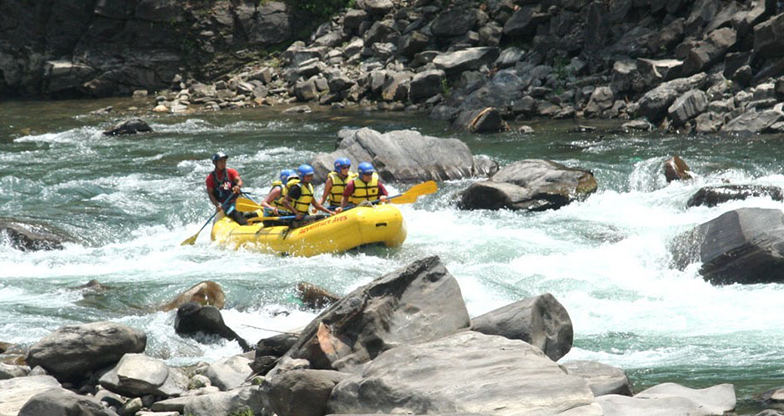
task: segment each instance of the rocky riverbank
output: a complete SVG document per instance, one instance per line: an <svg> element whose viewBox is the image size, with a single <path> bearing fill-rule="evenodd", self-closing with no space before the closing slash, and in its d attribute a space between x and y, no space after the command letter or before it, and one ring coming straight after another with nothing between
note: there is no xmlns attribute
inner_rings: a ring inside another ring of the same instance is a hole
<svg viewBox="0 0 784 416"><path fill-rule="evenodd" d="M778 102L784 93L780 27L784 19L776 1L593 1L555 0L544 2L515 1L358 0L301 40L295 40L303 24L284 2L215 2L181 7L171 0L161 2L109 0L72 8L55 2L59 16L38 10L28 28L8 23L0 33L0 94L56 95L65 94L100 96L123 94L156 94L155 112L182 112L299 103L340 107L357 105L388 110L424 111L474 132L497 131L507 127L506 121L539 118L614 118L627 120L626 129L666 129L679 132L783 132L784 114ZM10 2L6 22L34 7L24 2Z"/></svg>
<svg viewBox="0 0 784 416"><path fill-rule="evenodd" d="M25 360L34 369L21 365L0 365L0 415L32 415L70 413L101 415L247 415L404 414L549 415L643 415L666 414L722 415L736 408L733 385L724 384L699 390L666 383L635 393L623 370L593 362L575 361L560 365L555 362L567 355L572 346L572 322L566 309L551 295L545 294L516 302L472 319L468 316L459 286L437 257L428 257L381 277L334 302L296 336L285 334L259 341L254 352L188 368L175 368L145 354L146 334L121 324L102 322L60 328L30 348Z"/></svg>

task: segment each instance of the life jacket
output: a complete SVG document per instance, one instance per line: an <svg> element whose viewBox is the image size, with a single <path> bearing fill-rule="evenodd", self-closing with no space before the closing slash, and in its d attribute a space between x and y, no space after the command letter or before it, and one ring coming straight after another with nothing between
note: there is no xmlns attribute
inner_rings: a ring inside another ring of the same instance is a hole
<svg viewBox="0 0 784 416"><path fill-rule="evenodd" d="M213 189L213 194L219 202L224 203L233 193L232 189L234 185L232 181L229 178L228 170L223 170L223 176L224 178L221 182L218 178L217 173L218 172L214 171L212 173L215 186Z"/></svg>
<svg viewBox="0 0 784 416"><path fill-rule="evenodd" d="M378 187L378 177L377 173L373 173L372 176L371 181L366 183L359 177L353 179L354 186L354 190L350 200L352 204L357 205L364 201L374 201L378 199L379 188Z"/></svg>
<svg viewBox="0 0 784 416"><path fill-rule="evenodd" d="M281 187L281 192L279 197L272 201L271 205L280 210L288 210L283 203L283 198L287 195L288 189L288 184L284 185L282 181L276 180L271 183L273 184L270 190L271 193L276 187Z"/></svg>
<svg viewBox="0 0 784 416"><path fill-rule="evenodd" d="M331 206L339 206L341 202L344 190L349 181L357 177L357 174L353 172L349 172L349 173L345 180L340 178L339 174L333 171L328 174L328 177L332 179L332 187L328 196L327 202Z"/></svg>
<svg viewBox="0 0 784 416"><path fill-rule="evenodd" d="M293 201L292 207L299 213L304 215L308 215L310 206L314 196L314 190L312 184L309 183L304 186L305 184L302 183L298 177L287 182L287 188L291 188L294 184L300 184L301 194L299 198Z"/></svg>

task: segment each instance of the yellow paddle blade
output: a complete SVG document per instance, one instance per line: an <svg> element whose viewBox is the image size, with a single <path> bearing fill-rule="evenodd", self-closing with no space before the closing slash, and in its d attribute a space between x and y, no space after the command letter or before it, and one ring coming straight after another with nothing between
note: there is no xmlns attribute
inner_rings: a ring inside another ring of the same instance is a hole
<svg viewBox="0 0 784 416"><path fill-rule="evenodd" d="M390 199L390 202L398 204L403 204L414 203L420 195L421 196L431 194L436 192L438 188L436 182L431 180L414 186L399 196L394 198Z"/></svg>
<svg viewBox="0 0 784 416"><path fill-rule="evenodd" d="M263 208L263 207L251 200L247 198L242 197L238 197L235 204L235 209L242 212L250 212L258 210Z"/></svg>
<svg viewBox="0 0 784 416"><path fill-rule="evenodd" d="M182 245L194 245L196 241L199 234L200 233L198 233L194 235L185 240L180 244Z"/></svg>

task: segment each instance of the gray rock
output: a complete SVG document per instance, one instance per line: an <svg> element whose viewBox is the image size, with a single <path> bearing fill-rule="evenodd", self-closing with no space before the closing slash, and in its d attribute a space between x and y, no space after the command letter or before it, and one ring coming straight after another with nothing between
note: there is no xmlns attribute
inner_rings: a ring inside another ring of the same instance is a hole
<svg viewBox="0 0 784 416"><path fill-rule="evenodd" d="M667 113L668 108L677 98L689 90L700 89L704 86L708 79L706 73L701 73L687 78L681 78L666 82L649 91L638 100L638 111L641 116L645 117L652 122L657 123L661 121Z"/></svg>
<svg viewBox="0 0 784 416"><path fill-rule="evenodd" d="M179 370L171 369L161 361L143 354L125 354L115 367L98 379L101 386L113 392L130 397L138 397L149 395L168 397L181 395L187 385L187 379Z"/></svg>
<svg viewBox="0 0 784 416"><path fill-rule="evenodd" d="M778 107L773 109L759 112L752 109L731 120L724 126L723 131L735 133L762 133L779 121L784 120L784 113Z"/></svg>
<svg viewBox="0 0 784 416"><path fill-rule="evenodd" d="M549 20L550 16L546 13L541 13L539 5L524 5L512 15L512 16L505 24L503 30L504 35L508 37L523 37L531 35L535 33L537 27L541 24Z"/></svg>
<svg viewBox="0 0 784 416"><path fill-rule="evenodd" d="M309 360L312 368L325 369L351 370L359 365L375 358L384 351L405 345L430 341L456 332L469 326L470 322L461 293L456 281L443 265L438 257L428 257L379 278L367 285L354 290L322 313L305 328L300 339L286 355L292 358Z"/></svg>
<svg viewBox="0 0 784 416"><path fill-rule="evenodd" d="M772 58L784 56L784 50L780 47L784 41L784 14L780 14L765 21L754 27L754 51L764 58Z"/></svg>
<svg viewBox="0 0 784 416"><path fill-rule="evenodd" d="M307 105L298 105L300 106L295 106L287 109L282 112L284 114L304 114L311 113L312 109Z"/></svg>
<svg viewBox="0 0 784 416"><path fill-rule="evenodd" d="M390 0L357 0L357 6L362 9L366 11L370 14L377 17L381 17L391 11L394 7L394 3Z"/></svg>
<svg viewBox="0 0 784 416"><path fill-rule="evenodd" d="M367 128L357 130L346 130L344 136L335 152L318 154L309 162L315 168L314 182L321 183L325 181L327 173L333 170L334 160L338 157L348 157L354 165L364 161L372 162L382 179L389 182L417 183L428 180L446 180L470 177L474 175L473 158L466 144L456 139L442 139L425 135L413 130L392 131L383 134Z"/></svg>
<svg viewBox="0 0 784 416"><path fill-rule="evenodd" d="M663 383L647 389L635 395L635 399L659 399L671 397L681 397L686 398L698 404L699 408L714 415L722 415L735 409L736 401L736 396L733 384L722 384L702 389L694 389L686 387L673 383Z"/></svg>
<svg viewBox="0 0 784 416"><path fill-rule="evenodd" d="M720 186L710 186L704 187L697 191L687 202L687 207L702 206L714 207L719 204L733 200L744 200L750 197L768 197L775 201L784 201L784 195L782 188L774 186L752 185L722 185Z"/></svg>
<svg viewBox="0 0 784 416"><path fill-rule="evenodd" d="M7 241L12 248L25 252L31 251L48 250L58 250L63 248L63 244L69 240L65 236L59 235L55 231L47 229L40 225L14 222L10 222L0 221L0 237Z"/></svg>
<svg viewBox="0 0 784 416"><path fill-rule="evenodd" d="M44 67L44 75L45 91L48 93L58 93L72 91L78 91L86 81L92 78L96 71L92 66L66 61L47 61Z"/></svg>
<svg viewBox="0 0 784 416"><path fill-rule="evenodd" d="M355 30L359 28L362 22L368 19L369 14L364 10L356 9L348 10L344 16L343 24L345 28Z"/></svg>
<svg viewBox="0 0 784 416"><path fill-rule="evenodd" d="M611 88L606 86L597 88L592 93L588 103L585 108L584 111L587 116L598 115L602 113L613 106L614 100L614 95Z"/></svg>
<svg viewBox="0 0 784 416"><path fill-rule="evenodd" d="M156 411L177 411L182 414L192 416L209 416L239 414L249 410L255 415L265 414L264 409L265 395L258 386L245 387L225 392L214 393L167 400L156 402L152 405L151 410Z"/></svg>
<svg viewBox="0 0 784 416"><path fill-rule="evenodd" d="M295 85L294 90L296 96L299 101L305 101L303 102L311 101L318 97L318 92L314 77L306 81L299 82Z"/></svg>
<svg viewBox="0 0 784 416"><path fill-rule="evenodd" d="M655 127L646 120L642 119L637 119L622 124L622 128L627 130L650 131Z"/></svg>
<svg viewBox="0 0 784 416"><path fill-rule="evenodd" d="M596 397L596 402L601 406L604 416L624 416L628 415L643 416L666 416L677 415L700 416L718 416L724 413L716 414L702 408L698 403L683 397L668 397L653 399L643 399L613 394Z"/></svg>
<svg viewBox="0 0 784 416"><path fill-rule="evenodd" d="M707 94L700 90L690 90L674 101L668 110L668 114L675 127L678 127L683 125L690 120L694 118L706 110L708 103Z"/></svg>
<svg viewBox="0 0 784 416"><path fill-rule="evenodd" d="M146 344L146 334L121 324L110 322L95 322L88 324L65 326L45 337L31 347L26 358L27 363L32 367L40 365L59 380L68 381L78 381L83 379L88 373L116 363L127 353L136 353L144 351Z"/></svg>
<svg viewBox="0 0 784 416"><path fill-rule="evenodd" d="M388 74L383 85L381 95L382 99L386 101L406 101L409 96L410 84L413 74L409 72L400 72L396 73Z"/></svg>
<svg viewBox="0 0 784 416"><path fill-rule="evenodd" d="M17 416L19 412L27 401L32 397L37 394L50 389L57 389L61 388L60 383L53 377L45 375L30 375L32 376L14 378L6 380L0 380L0 416Z"/></svg>
<svg viewBox="0 0 784 416"><path fill-rule="evenodd" d="M502 50L496 62L497 66L500 68L506 68L514 66L522 59L525 54L525 52L516 47L510 47Z"/></svg>
<svg viewBox="0 0 784 416"><path fill-rule="evenodd" d="M487 209L496 210L501 209L539 211L559 208L570 203L574 200L583 198L596 191L597 187L596 179L590 171L574 168L570 168L551 161L530 159L516 162L500 170L487 181L476 182L463 192L458 206L462 209Z"/></svg>
<svg viewBox="0 0 784 416"><path fill-rule="evenodd" d="M711 111L702 114L697 117L695 121L696 123L696 131L699 133L714 133L720 131L724 123L724 118L721 114Z"/></svg>
<svg viewBox="0 0 784 416"><path fill-rule="evenodd" d="M495 61L498 57L500 53L498 48L494 47L475 47L448 53L439 54L432 60L438 69L442 69L448 74L473 70L479 69L481 66L489 64Z"/></svg>
<svg viewBox="0 0 784 416"><path fill-rule="evenodd" d="M136 119L126 120L103 132L104 135L124 135L135 134L145 132L151 132L152 128L144 121L138 118Z"/></svg>
<svg viewBox="0 0 784 416"><path fill-rule="evenodd" d="M243 384L247 378L251 375L251 371L249 364L253 361L243 356L234 356L222 359L211 363L204 374L208 377L211 383L223 391L231 390L236 388Z"/></svg>
<svg viewBox="0 0 784 416"><path fill-rule="evenodd" d="M17 377L23 377L27 375L30 371L30 367L26 366L16 365L11 365L0 362L0 380L4 380Z"/></svg>
<svg viewBox="0 0 784 416"><path fill-rule="evenodd" d="M490 335L497 335L512 339L519 339L539 348L553 361L557 361L569 352L573 343L573 330L571 320L565 308L550 294L546 294L518 301L472 319L471 324L471 330Z"/></svg>
<svg viewBox="0 0 784 416"><path fill-rule="evenodd" d="M711 32L705 40L701 42L689 52L683 64L683 70L684 74L694 74L708 69L708 67L724 56L728 50L734 46L737 41L737 36L736 31L730 28L722 28Z"/></svg>
<svg viewBox="0 0 784 416"><path fill-rule="evenodd" d="M675 239L671 248L675 265L681 268L698 261L703 263L699 271L705 280L717 285L738 283L742 284L775 283L784 281L784 251L784 213L777 209L749 208L742 208L727 212L712 220L702 224L679 236Z"/></svg>
<svg viewBox="0 0 784 416"><path fill-rule="evenodd" d="M458 8L451 8L440 14L431 22L431 32L436 37L443 38L447 38L464 35L476 25L477 17L473 9Z"/></svg>
<svg viewBox="0 0 784 416"><path fill-rule="evenodd" d="M402 346L388 351L377 357L360 372L353 374L338 384L333 391L328 406L330 412L338 414L409 412L415 414L433 414L462 412L501 415L546 414L573 414L568 412L593 406L594 397L583 378L568 375L538 349L521 341L467 331L426 343ZM582 414L601 415L600 411Z"/></svg>
<svg viewBox="0 0 784 416"><path fill-rule="evenodd" d="M655 60L642 58L637 58L637 68L640 74L644 79L644 85L654 85L664 81L669 81L680 77L682 73L683 61L672 59Z"/></svg>
<svg viewBox="0 0 784 416"><path fill-rule="evenodd" d="M613 65L610 88L615 92L625 92L630 91L633 89L635 78L639 77L638 62L630 60L618 60Z"/></svg>
<svg viewBox="0 0 784 416"><path fill-rule="evenodd" d="M624 371L621 369L597 362L591 361L573 361L562 364L569 374L581 377L586 380L595 397L611 394L627 396L633 396L633 390L632 385Z"/></svg>
<svg viewBox="0 0 784 416"><path fill-rule="evenodd" d="M446 78L446 73L442 70L438 70L434 69L417 73L412 79L410 83L410 90L409 97L412 102L416 103L424 101L442 92L443 83Z"/></svg>
<svg viewBox="0 0 784 416"><path fill-rule="evenodd" d="M283 372L270 379L264 387L269 389L269 394L272 411L279 415L300 416L320 416L326 413L328 400L335 385L346 378L349 374L326 370L298 370Z"/></svg>
<svg viewBox="0 0 784 416"><path fill-rule="evenodd" d="M382 21L376 21L364 34L363 39L366 46L370 46L374 43L379 42L385 42L389 40L390 35L396 33L395 24L394 20L386 20Z"/></svg>
<svg viewBox="0 0 784 416"><path fill-rule="evenodd" d="M430 41L430 38L418 31L415 31L401 38L397 48L400 54L404 56L411 57L424 50L428 45Z"/></svg>
<svg viewBox="0 0 784 416"><path fill-rule="evenodd" d="M71 415L90 416L119 416L115 412L110 409L105 408L99 401L87 396L81 396L62 388L53 388L32 396L19 411L18 416L67 416Z"/></svg>

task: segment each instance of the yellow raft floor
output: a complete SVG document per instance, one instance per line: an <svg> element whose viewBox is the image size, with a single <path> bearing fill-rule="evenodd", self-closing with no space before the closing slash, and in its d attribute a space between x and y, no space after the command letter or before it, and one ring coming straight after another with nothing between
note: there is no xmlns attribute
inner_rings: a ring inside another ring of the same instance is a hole
<svg viewBox="0 0 784 416"><path fill-rule="evenodd" d="M264 227L261 221L242 226L227 217L222 216L214 222L211 237L215 244L234 249L240 248L262 252L306 257L326 253L340 253L358 247L370 244L382 244L388 247L396 247L402 245L407 235L407 228L401 212L396 206L387 204L353 208L339 214L316 221L305 226L293 229L287 226Z"/></svg>

